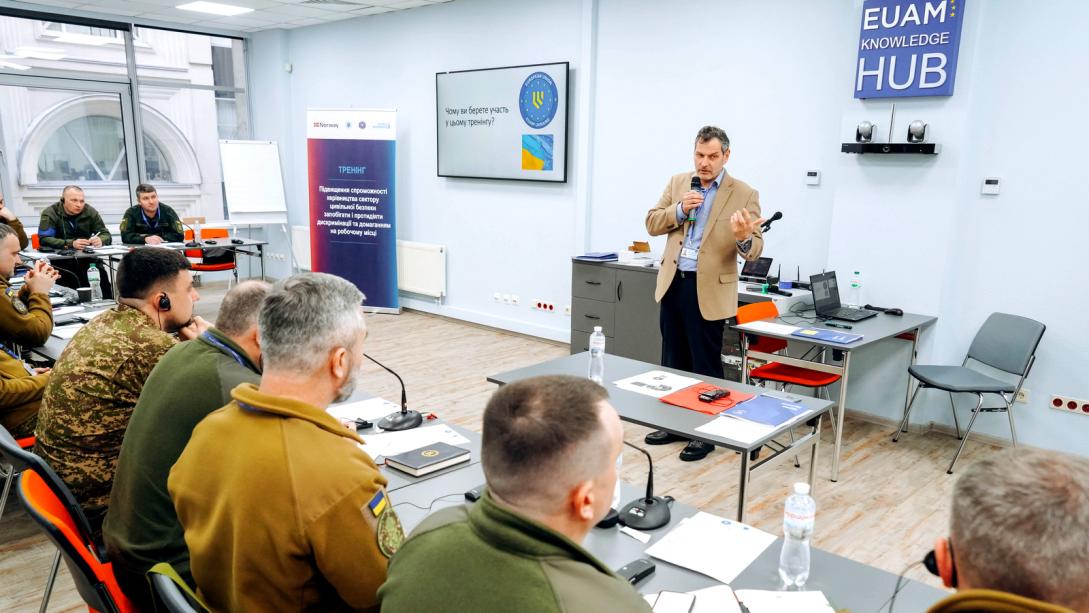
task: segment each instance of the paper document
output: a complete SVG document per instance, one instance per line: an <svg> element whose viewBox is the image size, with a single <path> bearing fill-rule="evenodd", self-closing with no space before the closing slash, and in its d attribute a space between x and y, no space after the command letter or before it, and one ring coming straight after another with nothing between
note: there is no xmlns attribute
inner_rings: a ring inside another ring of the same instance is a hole
<svg viewBox="0 0 1089 613"><path fill-rule="evenodd" d="M727 415L721 415L715 419L696 428L697 431L746 444L750 444L774 431L774 427L731 417Z"/></svg>
<svg viewBox="0 0 1089 613"><path fill-rule="evenodd" d="M372 398L367 400L335 404L328 407L327 412L337 418L350 420L359 419L374 422L390 414L400 410L400 406L382 398Z"/></svg>
<svg viewBox="0 0 1089 613"><path fill-rule="evenodd" d="M426 426L404 431L392 432L386 432L370 435L361 435L366 444L361 448L374 458L390 456L409 451L437 442L442 442L454 445L466 445L470 440L458 433L449 426L441 425Z"/></svg>
<svg viewBox="0 0 1089 613"><path fill-rule="evenodd" d="M742 613L732 589L725 584L688 592L696 598L690 613ZM653 606L658 597L658 593L646 594L644 598L649 605Z"/></svg>
<svg viewBox="0 0 1089 613"><path fill-rule="evenodd" d="M85 310L80 306L65 306L53 309L53 314L54 318L65 315L75 313L81 313Z"/></svg>
<svg viewBox="0 0 1089 613"><path fill-rule="evenodd" d="M675 391L700 383L699 379L679 375L658 370L654 370L649 372L619 380L614 383L618 388L658 398L665 396Z"/></svg>
<svg viewBox="0 0 1089 613"><path fill-rule="evenodd" d="M755 333L759 333L776 334L786 336L790 335L799 329L797 326L776 323L768 321L759 320L735 326L737 329Z"/></svg>
<svg viewBox="0 0 1089 613"><path fill-rule="evenodd" d="M703 574L724 583L730 583L764 551L777 538L771 534L741 523L700 511L694 516L683 520L663 538L645 551L647 555Z"/></svg>
<svg viewBox="0 0 1089 613"><path fill-rule="evenodd" d="M122 247L100 247L98 248L93 248L96 255L122 255L128 253L130 249Z"/></svg>
<svg viewBox="0 0 1089 613"><path fill-rule="evenodd" d="M82 328L83 324L76 324L72 324L61 326L55 326L51 334L56 337L63 339L70 339Z"/></svg>
<svg viewBox="0 0 1089 613"><path fill-rule="evenodd" d="M799 592L789 591L737 590L736 595L751 613L835 613L833 609L822 592L818 591L803 591Z"/></svg>

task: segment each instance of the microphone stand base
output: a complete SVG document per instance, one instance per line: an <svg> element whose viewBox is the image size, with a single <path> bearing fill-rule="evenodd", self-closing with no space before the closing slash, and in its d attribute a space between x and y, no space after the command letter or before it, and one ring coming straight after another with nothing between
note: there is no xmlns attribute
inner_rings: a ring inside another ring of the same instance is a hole
<svg viewBox="0 0 1089 613"><path fill-rule="evenodd" d="M605 529L615 527L619 520L619 515L615 509L610 508L606 516L597 523L595 527Z"/></svg>
<svg viewBox="0 0 1089 613"><path fill-rule="evenodd" d="M641 497L629 503L622 508L619 513L621 524L637 530L652 530L664 526L670 522L671 514L668 502L662 497L655 496L651 498Z"/></svg>
<svg viewBox="0 0 1089 613"><path fill-rule="evenodd" d="M412 429L418 427L422 424L422 415L416 411L410 410L405 412L397 412L389 415L381 419L377 424L378 428L388 431L400 431Z"/></svg>

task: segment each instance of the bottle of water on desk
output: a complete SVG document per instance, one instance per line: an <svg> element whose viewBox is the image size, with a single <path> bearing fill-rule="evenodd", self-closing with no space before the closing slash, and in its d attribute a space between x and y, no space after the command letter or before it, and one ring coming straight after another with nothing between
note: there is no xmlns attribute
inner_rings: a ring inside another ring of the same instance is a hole
<svg viewBox="0 0 1089 613"><path fill-rule="evenodd" d="M788 497L785 507L784 518L784 539L780 558L779 573L782 581L787 589L803 589L810 573L810 539L813 531L815 518L815 500L809 495L810 487L807 483L795 483L794 494Z"/></svg>
<svg viewBox="0 0 1089 613"><path fill-rule="evenodd" d="M100 281L101 281L100 273L95 264L91 263L89 266L87 273L88 283L91 290L92 300L97 301L103 299L103 295Z"/></svg>
<svg viewBox="0 0 1089 613"><path fill-rule="evenodd" d="M847 305L856 308L861 308L864 303L862 293L862 277L860 271L856 271L853 272L850 283Z"/></svg>
<svg viewBox="0 0 1089 613"><path fill-rule="evenodd" d="M604 377L604 359L606 339L601 326L595 326L594 330L589 339L589 344L590 360L588 378L595 382L601 384Z"/></svg>

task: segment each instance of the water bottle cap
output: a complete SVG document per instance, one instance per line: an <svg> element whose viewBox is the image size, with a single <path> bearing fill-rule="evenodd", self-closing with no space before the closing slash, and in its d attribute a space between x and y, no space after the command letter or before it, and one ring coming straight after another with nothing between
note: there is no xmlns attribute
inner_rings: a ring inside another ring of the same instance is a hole
<svg viewBox="0 0 1089 613"><path fill-rule="evenodd" d="M602 332L602 326L594 326L594 332L597 333Z"/></svg>
<svg viewBox="0 0 1089 613"><path fill-rule="evenodd" d="M810 492L810 484L802 482L794 483L794 493L800 495L808 495Z"/></svg>

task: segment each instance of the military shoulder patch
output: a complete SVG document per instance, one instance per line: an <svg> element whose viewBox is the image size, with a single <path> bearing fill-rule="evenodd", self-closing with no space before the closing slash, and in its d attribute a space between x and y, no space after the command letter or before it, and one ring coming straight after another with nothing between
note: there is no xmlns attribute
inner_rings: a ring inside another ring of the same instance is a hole
<svg viewBox="0 0 1089 613"><path fill-rule="evenodd" d="M405 536L402 525L398 517L392 508L388 508L379 516L376 534L377 541L379 549L385 557L390 558L399 550L405 539Z"/></svg>
<svg viewBox="0 0 1089 613"><path fill-rule="evenodd" d="M17 297L12 297L12 302L14 309L20 314L25 316L28 312L28 307L22 300Z"/></svg>
<svg viewBox="0 0 1089 613"><path fill-rule="evenodd" d="M388 503L384 490L379 489L368 504L368 508L375 517L379 517L386 507Z"/></svg>

